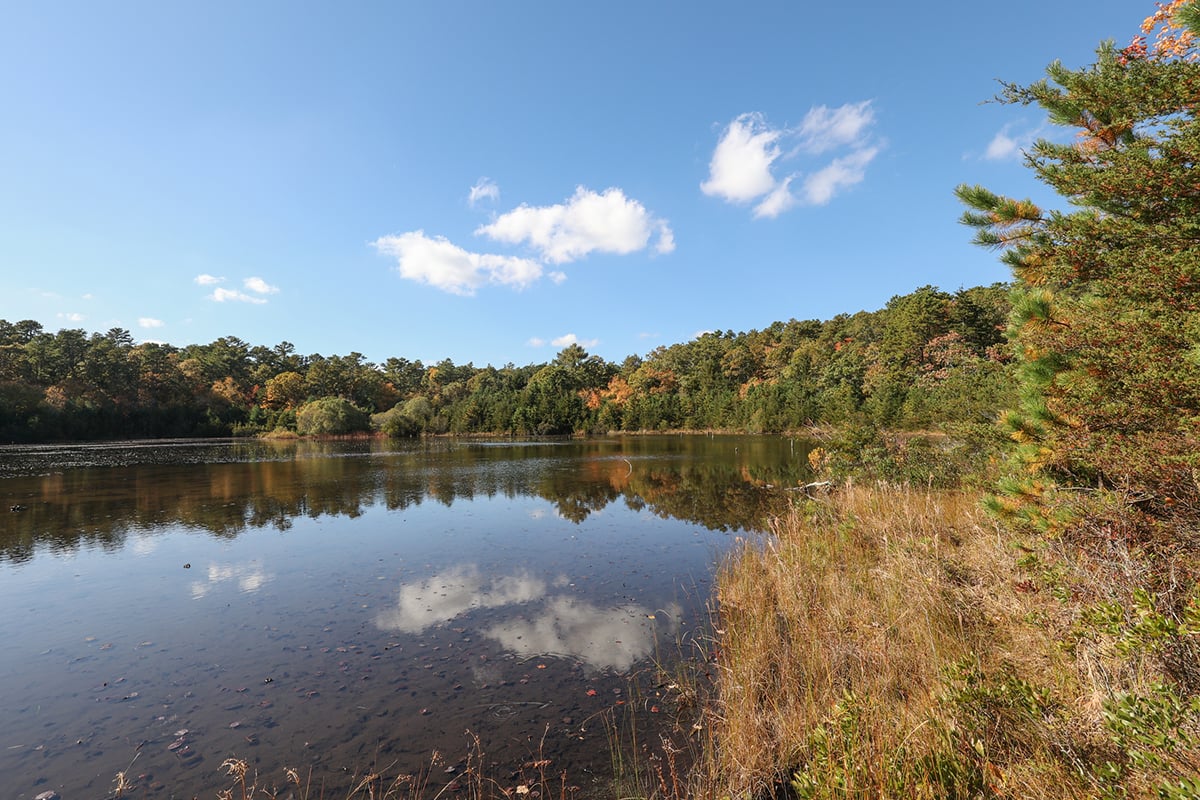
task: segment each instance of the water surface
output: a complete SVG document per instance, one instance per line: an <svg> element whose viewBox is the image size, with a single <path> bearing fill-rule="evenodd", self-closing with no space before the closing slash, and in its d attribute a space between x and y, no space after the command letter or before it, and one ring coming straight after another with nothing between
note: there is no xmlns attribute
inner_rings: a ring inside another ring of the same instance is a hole
<svg viewBox="0 0 1200 800"><path fill-rule="evenodd" d="M602 716L636 704L648 731L668 713L670 699L651 676L678 658L702 653L710 577L733 532L760 530L767 517L781 512L806 474L806 445L786 438L693 436L538 442L171 442L0 448L0 632L0 768L8 796L27 799L52 789L68 800L106 796L119 769L137 781L133 797L211 796L224 784L217 767L233 754L273 777L286 765L309 768L329 782L372 765L415 771L438 750L446 768L462 768L470 731L500 773L545 757L582 787L607 775L610 759Z"/></svg>

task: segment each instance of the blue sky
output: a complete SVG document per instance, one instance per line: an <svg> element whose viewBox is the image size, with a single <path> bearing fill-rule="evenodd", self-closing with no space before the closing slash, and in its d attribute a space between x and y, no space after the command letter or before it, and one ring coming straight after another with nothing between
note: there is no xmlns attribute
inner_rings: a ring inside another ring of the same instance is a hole
<svg viewBox="0 0 1200 800"><path fill-rule="evenodd" d="M861 3L855 6L802 2L441 2L8 3L0 17L0 319L38 319L48 330L129 328L135 338L183 345L231 335L262 346L290 340L299 352L499 364L542 362L573 341L613 361L691 338L700 331L761 328L776 320L819 318L883 306L890 297L930 283L950 290L1009 278L993 254L973 249L951 191L962 181L1048 202L1020 161L1020 144L1050 132L1036 109L981 103L997 92L996 78L1029 83L1056 57L1069 66L1087 65L1102 38L1126 43L1153 8L1149 2Z"/></svg>

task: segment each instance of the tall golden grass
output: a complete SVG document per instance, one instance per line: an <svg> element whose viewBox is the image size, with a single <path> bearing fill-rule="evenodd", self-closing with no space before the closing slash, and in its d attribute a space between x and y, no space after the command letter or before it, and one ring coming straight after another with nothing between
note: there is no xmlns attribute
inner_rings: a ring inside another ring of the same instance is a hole
<svg viewBox="0 0 1200 800"><path fill-rule="evenodd" d="M716 743L704 783L724 797L763 797L787 788L803 796L872 797L970 796L978 794L1037 797L1087 795L1086 782L1070 776L1070 760L1052 752L1057 743L1037 686L1068 681L1071 673L1046 626L1038 624L1054 601L1039 592L1021 592L1024 579L1008 536L985 515L976 494L879 483L843 486L828 497L806 501L774 524L771 536L743 542L718 572L719 691L711 722ZM984 687L980 676L1001 676Z"/></svg>

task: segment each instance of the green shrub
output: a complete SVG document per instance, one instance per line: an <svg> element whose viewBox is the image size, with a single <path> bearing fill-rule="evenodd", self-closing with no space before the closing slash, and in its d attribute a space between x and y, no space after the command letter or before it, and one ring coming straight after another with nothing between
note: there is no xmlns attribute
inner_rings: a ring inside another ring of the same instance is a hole
<svg viewBox="0 0 1200 800"><path fill-rule="evenodd" d="M369 415L343 398L325 397L306 404L296 412L296 431L302 435L339 435L369 430Z"/></svg>

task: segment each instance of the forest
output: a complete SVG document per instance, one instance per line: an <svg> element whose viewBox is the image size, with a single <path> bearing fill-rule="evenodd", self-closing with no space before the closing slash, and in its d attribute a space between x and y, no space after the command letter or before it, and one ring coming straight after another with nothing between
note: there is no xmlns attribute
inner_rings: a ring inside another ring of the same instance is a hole
<svg viewBox="0 0 1200 800"><path fill-rule="evenodd" d="M0 442L17 442L269 434L336 435L375 430L394 437L433 434L558 435L615 431L732 430L758 433L859 421L894 428L919 428L946 423L989 422L1009 402L1011 358L1003 335L1010 309L1009 286L997 284L948 292L929 286L892 298L883 309L838 315L826 321L794 319L747 332L715 331L614 364L571 344L545 364L491 366L457 365L448 359L430 365L396 356L376 365L355 351L347 355L301 355L286 341L270 347L227 336L202 346L136 342L125 328L90 334L82 329L45 330L37 321L0 321Z"/></svg>

